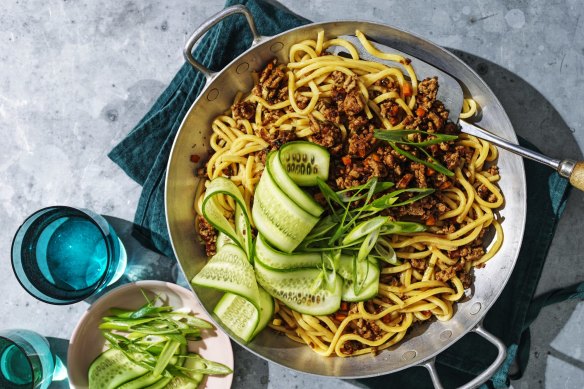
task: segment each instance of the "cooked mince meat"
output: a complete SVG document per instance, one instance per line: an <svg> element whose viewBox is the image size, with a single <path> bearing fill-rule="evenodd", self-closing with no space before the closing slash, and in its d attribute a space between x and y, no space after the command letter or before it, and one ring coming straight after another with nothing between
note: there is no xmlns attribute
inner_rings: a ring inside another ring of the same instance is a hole
<svg viewBox="0 0 584 389"><path fill-rule="evenodd" d="M331 102L324 100L319 100L316 107L317 110L320 111L327 120L336 124L340 124L340 114L338 110L335 105Z"/></svg>
<svg viewBox="0 0 584 389"><path fill-rule="evenodd" d="M311 115L310 117L312 134L308 138L309 140L326 148L334 155L339 154L342 149L342 134L340 129L333 123L328 121L324 122L318 121Z"/></svg>
<svg viewBox="0 0 584 389"><path fill-rule="evenodd" d="M438 81L436 76L432 78L427 78L418 84L418 93L416 96L416 100L418 108L424 108L427 112L431 108L433 104L436 100L438 89Z"/></svg>
<svg viewBox="0 0 584 389"><path fill-rule="evenodd" d="M282 89L287 88L287 78L284 65L277 65L277 59L274 58L262 71L259 77L258 84L256 84L252 90L252 93L257 96L261 97L271 103L283 100L287 98L287 89L286 93L282 93Z"/></svg>
<svg viewBox="0 0 584 389"><path fill-rule="evenodd" d="M259 131L258 135L270 145L269 151L275 150L279 149L282 145L286 143L297 139L296 133L292 131L280 130L270 131L262 127Z"/></svg>
<svg viewBox="0 0 584 389"><path fill-rule="evenodd" d="M298 95L296 98L296 103L299 109L305 109L308 105L310 101L310 97L305 96L301 95ZM299 91L302 92L301 88Z"/></svg>
<svg viewBox="0 0 584 389"><path fill-rule="evenodd" d="M406 114L405 112L398 104L391 100L384 102L380 105L380 111L381 115L387 119L392 126L396 125L399 123L405 118Z"/></svg>
<svg viewBox="0 0 584 389"><path fill-rule="evenodd" d="M255 103L247 101L244 101L233 105L231 109L232 109L233 117L237 120L241 119L245 119L249 120L254 116L256 109Z"/></svg>
<svg viewBox="0 0 584 389"><path fill-rule="evenodd" d="M356 131L352 130L349 136L348 143L348 155L354 156L362 158L369 154L374 149L378 142L378 141L374 136L374 126L371 125L366 128L364 128L360 131Z"/></svg>
<svg viewBox="0 0 584 389"><path fill-rule="evenodd" d="M455 267L448 267L444 269L435 273L435 277L437 281L447 282L451 279L456 276L456 272L454 268Z"/></svg>
<svg viewBox="0 0 584 389"><path fill-rule="evenodd" d="M280 130L269 131L266 127L261 127L255 134L259 136L269 144L267 148L258 152L257 155L261 163L265 165L267 154L271 151L279 149L282 145L286 143L297 139L296 133L292 131Z"/></svg>
<svg viewBox="0 0 584 389"><path fill-rule="evenodd" d="M348 117L347 121L347 125L349 129L353 133L355 133L362 130L369 122L365 115L361 114L363 115L360 115Z"/></svg>
<svg viewBox="0 0 584 389"><path fill-rule="evenodd" d="M262 121L262 126L267 127L274 123L275 122L281 117L282 113L280 110L266 110L268 111L264 112L264 117Z"/></svg>
<svg viewBox="0 0 584 389"><path fill-rule="evenodd" d="M457 274L462 283L464 288L467 289L471 287L472 283L472 275L468 273L462 272Z"/></svg>
<svg viewBox="0 0 584 389"><path fill-rule="evenodd" d="M198 216L198 222L199 234L205 245L206 253L208 257L214 256L216 254L216 250L217 232L214 227L209 224L203 216Z"/></svg>
<svg viewBox="0 0 584 389"><path fill-rule="evenodd" d="M364 104L361 97L361 93L357 90L353 90L345 96L342 107L344 112L349 116L354 116L362 112L364 108Z"/></svg>

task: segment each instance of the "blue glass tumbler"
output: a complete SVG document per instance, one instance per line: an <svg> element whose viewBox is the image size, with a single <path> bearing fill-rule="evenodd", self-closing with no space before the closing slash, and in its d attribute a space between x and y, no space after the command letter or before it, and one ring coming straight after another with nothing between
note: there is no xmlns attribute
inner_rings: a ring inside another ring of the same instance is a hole
<svg viewBox="0 0 584 389"><path fill-rule="evenodd" d="M118 280L124 272L127 260L125 249L114 230L104 217L88 210L63 206L52 206L38 211L27 218L17 231L12 244L12 264L14 272L22 286L33 296L41 301L57 305L70 304L81 301L100 291L107 286Z"/></svg>
<svg viewBox="0 0 584 389"><path fill-rule="evenodd" d="M0 388L7 389L46 389L53 380L61 380L66 378L66 371L59 358L51 352L48 341L42 336L33 331L17 329L19 330L0 330Z"/></svg>

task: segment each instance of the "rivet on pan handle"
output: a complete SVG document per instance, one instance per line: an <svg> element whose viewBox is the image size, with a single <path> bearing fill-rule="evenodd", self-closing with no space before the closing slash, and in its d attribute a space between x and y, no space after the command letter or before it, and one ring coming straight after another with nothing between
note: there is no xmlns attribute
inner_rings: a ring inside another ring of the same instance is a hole
<svg viewBox="0 0 584 389"><path fill-rule="evenodd" d="M227 17L231 15L239 13L245 16L254 38L252 43L252 47L262 40L262 36L257 31L251 12L243 5L234 5L223 10L213 16L196 29L189 38L185 46L183 53L185 58L193 67L201 72L209 80L213 78L215 72L209 69L193 58L192 50L196 42L212 27Z"/></svg>
<svg viewBox="0 0 584 389"><path fill-rule="evenodd" d="M498 353L497 357L489 367L471 381L460 387L459 389L469 389L477 387L488 380L498 369L504 361L506 357L506 347L501 340L484 329L481 321L472 331L478 334L496 346ZM434 387L437 389L444 389L440 381L435 365L435 358L433 358L422 365L429 371Z"/></svg>

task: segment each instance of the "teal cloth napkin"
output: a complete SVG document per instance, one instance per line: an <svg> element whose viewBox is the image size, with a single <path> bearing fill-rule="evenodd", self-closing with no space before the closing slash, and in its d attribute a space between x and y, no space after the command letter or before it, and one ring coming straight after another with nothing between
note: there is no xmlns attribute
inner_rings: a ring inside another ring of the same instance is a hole
<svg viewBox="0 0 584 389"><path fill-rule="evenodd" d="M509 371L512 361L516 360L520 370L512 378L519 378L526 366L529 353L529 326L543 306L570 298L584 298L584 284L549 293L534 300L533 298L557 223L565 205L569 189L567 182L550 169L526 160L528 215L524 241L535 243L522 246L518 261L511 277L501 296L486 316L484 323L487 330L502 339L508 347L508 359L487 385L493 387L506 387L509 382ZM173 256L166 226L164 206L164 182L166 165L175 135L184 116L204 86L204 76L185 63L145 117L110 153L109 157L143 188L134 220L154 247L167 256ZM444 385L449 388L463 384L485 369L495 357L495 348L477 336L467 335L437 358L437 366ZM212 28L194 51L195 58L209 68L219 70L248 48L253 38L243 16L236 15ZM269 36L309 22L275 3L258 0L228 0L226 5L243 4L251 11L260 33ZM431 386L428 374L415 367L387 376L359 380L360 384L375 388L423 388Z"/></svg>

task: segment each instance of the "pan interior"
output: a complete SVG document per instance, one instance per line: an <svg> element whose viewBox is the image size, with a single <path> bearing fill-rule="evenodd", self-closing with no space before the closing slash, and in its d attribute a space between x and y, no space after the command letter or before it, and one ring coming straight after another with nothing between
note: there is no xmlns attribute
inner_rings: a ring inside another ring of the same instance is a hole
<svg viewBox="0 0 584 389"><path fill-rule="evenodd" d="M341 21L311 24L265 39L233 61L207 85L186 116L176 137L168 166L165 197L168 228L176 256L187 279L192 279L204 265L207 258L195 232L193 202L198 181L194 171L199 167L190 162L190 156L196 154L204 161L209 151L210 124L214 117L228 109L238 91L248 91L253 87L252 70L261 70L272 57L287 63L288 47L299 41L315 38L317 33L323 29L328 37L353 34L357 28L379 43L392 47L435 66L459 81L466 95L472 96L482 109L482 115L477 124L506 139L516 141L516 137L508 117L494 94L471 69L451 53L419 37L385 25L365 22ZM481 269L476 269L474 285L462 302L456 304L454 317L446 322L435 321L414 327L402 342L378 354L347 358L321 357L309 349L269 330L265 330L249 344L242 344L236 337L230 336L245 348L268 360L305 373L346 378L360 378L385 374L418 364L441 352L468 332L479 322L502 291L511 273L518 255L524 229L526 210L525 196L526 186L522 159L504 150L499 150L500 186L505 196L505 204L499 212L505 236L501 250ZM207 312L211 313L220 296L216 291L196 287L194 291Z"/></svg>

